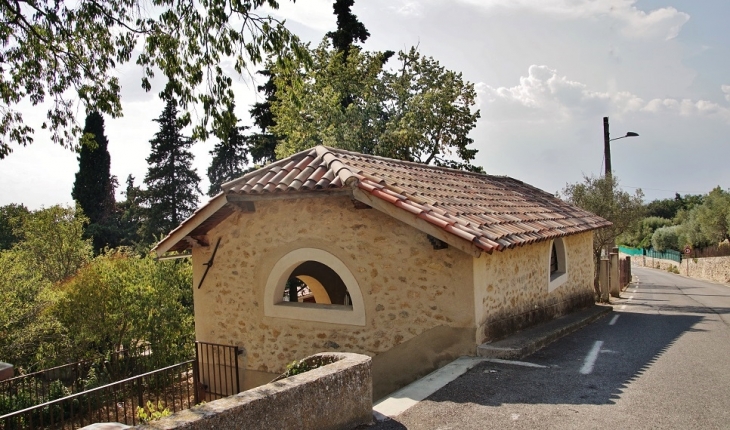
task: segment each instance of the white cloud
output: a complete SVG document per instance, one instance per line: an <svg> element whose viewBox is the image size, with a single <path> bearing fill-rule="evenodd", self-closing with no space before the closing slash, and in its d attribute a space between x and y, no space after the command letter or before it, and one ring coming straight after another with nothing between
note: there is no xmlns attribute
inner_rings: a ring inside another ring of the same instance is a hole
<svg viewBox="0 0 730 430"><path fill-rule="evenodd" d="M725 97L727 101L730 101L730 85L722 85L721 88L722 92L725 93Z"/></svg>
<svg viewBox="0 0 730 430"><path fill-rule="evenodd" d="M690 16L686 13L679 11L673 7L665 7L646 12L636 7L637 0L460 0L460 2L487 10L499 9L506 10L522 9L552 15L567 19L611 19L619 23L622 33L629 37L656 37L668 40L676 37L685 23L689 20ZM394 3L393 9L408 16L414 9L412 0L401 0ZM445 0L431 0L430 3L439 3ZM428 7L420 3L419 8Z"/></svg>
<svg viewBox="0 0 730 430"><path fill-rule="evenodd" d="M336 19L333 14L333 5L332 0L308 0L297 2L281 1L277 10L271 10L268 6L261 9L280 19L284 19L289 22L293 21L318 31L332 31L336 26Z"/></svg>
<svg viewBox="0 0 730 430"><path fill-rule="evenodd" d="M403 0L405 1L393 2L388 8L401 15L409 17L417 17L421 15L423 8L423 4L419 2L411 0Z"/></svg>
<svg viewBox="0 0 730 430"><path fill-rule="evenodd" d="M521 77L519 85L511 87L492 87L483 83L477 86L480 107L485 110L484 117L491 121L511 120L544 122L549 121L564 121L601 116L606 114L619 115L632 113L669 114L684 116L700 116L715 117L730 122L730 109L713 102L703 100L695 101L688 99L653 99L647 103L640 97L627 91L605 92L591 90L583 83L571 80L547 66L531 65L526 76ZM730 86L722 86L726 96L730 98Z"/></svg>
<svg viewBox="0 0 730 430"><path fill-rule="evenodd" d="M683 116L702 116L717 117L730 122L730 109L713 102L702 100L698 101L694 101L687 99L680 100L674 99L653 99L646 104L641 110L646 112L657 113L671 113Z"/></svg>

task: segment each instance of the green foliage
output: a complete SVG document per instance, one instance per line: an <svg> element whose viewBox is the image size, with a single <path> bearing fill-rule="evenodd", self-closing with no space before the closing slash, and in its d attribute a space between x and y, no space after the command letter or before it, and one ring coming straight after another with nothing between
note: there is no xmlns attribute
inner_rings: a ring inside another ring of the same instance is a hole
<svg viewBox="0 0 730 430"><path fill-rule="evenodd" d="M681 226L677 231L678 242L673 249L681 250L686 244L698 248L715 245L724 241L730 239L730 192L724 190L717 186L705 196L687 196L682 200L685 204L684 208L678 211L674 221Z"/></svg>
<svg viewBox="0 0 730 430"><path fill-rule="evenodd" d="M470 163L478 151L467 147L473 142L468 136L479 117L479 111L472 112L476 95L473 84L464 81L461 74L446 69L434 59L422 56L414 49L399 54L399 64L395 70L384 70L383 66L390 53L368 53L352 46L346 59L342 52L332 49L326 39L311 53L312 67L294 61L294 72L277 66L273 70L277 93L271 108L277 122L270 130L281 138L275 152L281 158L320 144L358 152L429 164L476 170Z"/></svg>
<svg viewBox="0 0 730 430"><path fill-rule="evenodd" d="M62 353L66 344L63 328L49 311L57 299L50 281L44 278L39 270L32 266L24 254L14 249L0 252L0 267L4 268L0 281L0 354L2 361L9 362L26 371L36 370L45 366L54 364L53 358Z"/></svg>
<svg viewBox="0 0 730 430"><path fill-rule="evenodd" d="M354 0L335 0L333 7L334 13L337 17L337 30L333 32L328 32L326 36L332 40L332 46L339 52L343 52L343 61L346 61L350 47L357 41L361 42L365 42L370 35L363 23L358 20L356 15L351 12L351 8L354 4Z"/></svg>
<svg viewBox="0 0 730 430"><path fill-rule="evenodd" d="M14 231L21 240L10 249L0 252L0 264L3 268L3 274L0 278L0 296L4 298L0 303L0 356L18 366L27 369L35 369L57 363L57 358L65 355L69 349L65 330L51 311L58 299L54 284L75 274L77 270L91 258L91 246L88 240L83 239L83 227L87 220L80 210L54 206L30 213L19 220Z"/></svg>
<svg viewBox="0 0 730 430"><path fill-rule="evenodd" d="M58 205L36 211L23 218L19 230L23 239L13 248L26 259L28 266L39 272L42 277L50 282L54 283L62 280L73 274L91 257L92 249L90 241L83 238L84 226L88 221L80 208L65 208Z"/></svg>
<svg viewBox="0 0 730 430"><path fill-rule="evenodd" d="M148 400L145 407L137 407L137 417L142 424L145 424L158 419L171 415L171 412L164 406L164 402L158 400L157 404L153 403L154 402Z"/></svg>
<svg viewBox="0 0 730 430"><path fill-rule="evenodd" d="M645 212L642 200L644 194L638 188L633 196L619 188L617 178L612 175L601 177L584 177L583 183L567 184L562 193L564 199L570 203L595 214L613 223L612 226L594 231L593 251L596 268L599 264L602 249L615 243L618 236L635 228L636 224L641 220Z"/></svg>
<svg viewBox="0 0 730 430"><path fill-rule="evenodd" d="M226 182L240 177L246 171L246 167L248 163L248 138L241 133L249 127L233 127L223 141L216 144L214 148L210 153L213 157L207 172L210 183L208 195L212 197L221 191L221 185Z"/></svg>
<svg viewBox="0 0 730 430"><path fill-rule="evenodd" d="M11 393L9 392L0 394L0 416L6 414L32 407L47 402L63 398L72 394L70 390L59 380L50 382L47 393L38 390L38 386L33 384L19 386ZM66 403L62 407L59 405L48 406L34 410L31 415L22 418L29 421L13 422L12 420L5 423L10 425L7 429L14 429L33 428L27 424L34 422L36 423L43 422L51 422L51 416L57 422L65 418L70 417L71 408L75 408L78 414L79 408L79 403L77 399L72 402ZM44 384L48 381L35 381L35 384ZM12 424L21 424L17 428Z"/></svg>
<svg viewBox="0 0 730 430"><path fill-rule="evenodd" d="M651 238L651 246L656 250L662 252L666 250L673 250L680 251L683 244L680 243L680 226L667 226L656 229Z"/></svg>
<svg viewBox="0 0 730 430"><path fill-rule="evenodd" d="M271 109L272 103L277 102L276 93L276 86L274 76L270 68L256 72L259 74L268 78L265 84L257 86L257 91L264 93L265 101L256 103L252 107L249 111L255 126L259 128L260 132L251 134L247 139L249 143L249 150L254 164L264 164L272 162L276 160L276 156L275 149L278 141L275 135L270 132L270 129L276 125L276 121ZM272 63L267 65L272 68Z"/></svg>
<svg viewBox="0 0 730 430"><path fill-rule="evenodd" d="M72 192L72 196L79 204L88 218L90 223L97 223L108 217L113 208L114 200L110 169L110 156L108 150L108 142L104 129L104 118L97 112L91 112L86 119L86 124L83 131L86 136L93 141L93 145L82 145L78 156L79 170L76 174Z"/></svg>
<svg viewBox="0 0 730 430"><path fill-rule="evenodd" d="M55 308L55 315L66 329L77 358L91 358L101 353L133 348L138 345L149 344L155 346L152 352L158 365L171 364L191 356L192 326L193 322L190 286L192 282L192 270L189 262L157 262L150 256L142 258L122 250L113 250L97 257L61 286L63 295ZM78 317L82 311L84 318Z"/></svg>
<svg viewBox="0 0 730 430"><path fill-rule="evenodd" d="M703 240L710 244L716 244L724 240L730 239L730 193L722 189L718 186L711 191L704 199L703 203L690 211L690 223L694 223L699 229L701 236L693 239L699 242Z"/></svg>
<svg viewBox="0 0 730 430"><path fill-rule="evenodd" d="M649 217L644 218L639 222L633 228L617 238L618 243L637 248L647 248L651 246L652 236L657 229L663 227L668 227L672 225L672 220L650 215Z"/></svg>
<svg viewBox="0 0 730 430"><path fill-rule="evenodd" d="M286 369L285 376L288 377L303 373L312 369L306 364L303 360L297 361L296 360L286 365Z"/></svg>
<svg viewBox="0 0 730 430"><path fill-rule="evenodd" d="M18 225L15 231L21 239L12 249L0 251L0 264L3 268L0 287L0 357L27 372L85 358L94 358L139 345L151 345L151 355L158 365L172 364L192 357L193 324L192 303L192 268L189 261L157 262L150 256L142 258L128 250L112 250L93 258L89 241L82 238L85 217L74 209L56 206L27 214Z"/></svg>
<svg viewBox="0 0 730 430"><path fill-rule="evenodd" d="M677 193L674 199L670 199L654 200L646 205L646 211L647 217L657 217L667 219L674 219L678 211L684 208L682 197Z"/></svg>
<svg viewBox="0 0 730 430"><path fill-rule="evenodd" d="M23 205L14 204L10 204L0 207L0 250L10 249L13 245L21 240L21 235L18 230L23 218L31 212Z"/></svg>
<svg viewBox="0 0 730 430"><path fill-rule="evenodd" d="M90 221L85 230L86 237L92 238L94 249L98 252L105 247L114 247L119 245L120 239L118 230L116 226L115 187L117 183L116 178L110 175L110 155L108 151L108 141L104 133L104 118L97 112L92 112L87 116L84 134L94 144L82 145L78 156L79 170L76 175L72 191L72 196L78 203Z"/></svg>
<svg viewBox="0 0 730 430"><path fill-rule="evenodd" d="M142 228L141 237L143 242L150 242L156 238L166 234L178 226L181 222L192 214L197 207L200 178L192 167L193 156L189 149L193 142L191 138L182 135L176 103L169 99L160 117L154 121L160 123L160 129L151 141L151 153L147 160L149 167L144 181L147 186L144 196L146 208L146 218Z"/></svg>
<svg viewBox="0 0 730 430"><path fill-rule="evenodd" d="M678 274L680 273L678 267L673 265L669 265L671 266L667 267L667 271L671 273Z"/></svg>
<svg viewBox="0 0 730 430"><path fill-rule="evenodd" d="M145 210L143 206L144 202L144 192L137 186L133 183L135 179L132 175L128 175L126 182L126 188L124 192L125 200L118 203L118 228L120 239L120 245L135 248L140 253L144 247L141 242L140 227L146 224Z"/></svg>
<svg viewBox="0 0 730 430"><path fill-rule="evenodd" d="M41 127L51 131L53 141L66 147L73 146L72 139L81 132L73 117L79 102L89 110L116 117L122 116L120 95L121 87L115 70L121 65L132 61L143 69L141 85L148 92L156 72L164 76L166 84L162 94L180 100L184 108L192 104L200 106L203 114L193 133L197 137L207 137L207 127L227 130L236 124L226 123L224 112L233 101L232 79L220 64L232 58L234 70L239 74L252 65L260 63L267 53L276 53L286 47L298 55L306 55L297 45L296 39L276 19L256 13L263 5L276 10L278 3L274 0L209 1L185 0L177 2L155 0L148 4L137 0L81 0L77 2L19 0L0 2L0 62L4 71L0 77L0 159L11 151L10 143L26 145L32 142L34 129L26 123L17 106L26 100L34 105L49 102L50 106ZM190 114L182 117L183 122L190 122Z"/></svg>
<svg viewBox="0 0 730 430"><path fill-rule="evenodd" d="M310 357L300 360L296 360L286 365L286 370L282 377L288 377L303 373L338 361L333 357L325 356L313 356L315 357Z"/></svg>

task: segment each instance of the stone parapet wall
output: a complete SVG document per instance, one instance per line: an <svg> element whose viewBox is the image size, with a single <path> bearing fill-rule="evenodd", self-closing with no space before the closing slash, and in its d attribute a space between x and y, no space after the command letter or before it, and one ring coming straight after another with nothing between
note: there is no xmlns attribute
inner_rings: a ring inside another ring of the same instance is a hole
<svg viewBox="0 0 730 430"><path fill-rule="evenodd" d="M196 406L138 428L149 430L170 430L174 429L187 430L232 430L239 429L254 430L285 429L320 430L351 429L361 425L369 425L372 421L372 392L371 359L364 355L348 353L322 353L314 356L338 359L334 363L274 382L222 399Z"/></svg>
<svg viewBox="0 0 730 430"><path fill-rule="evenodd" d="M730 284L730 256L721 257L693 258L684 259L681 264L672 260L657 259L646 256L631 256L632 266L643 267L649 267L663 270L667 270L672 267L676 267L680 274L698 279L721 283Z"/></svg>

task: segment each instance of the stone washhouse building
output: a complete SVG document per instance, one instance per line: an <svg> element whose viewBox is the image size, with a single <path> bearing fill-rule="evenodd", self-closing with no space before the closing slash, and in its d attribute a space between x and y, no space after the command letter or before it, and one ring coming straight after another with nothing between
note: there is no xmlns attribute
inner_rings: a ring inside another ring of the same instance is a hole
<svg viewBox="0 0 730 430"><path fill-rule="evenodd" d="M159 257L174 252L192 252L196 340L239 346L243 352L238 356L239 377L243 390L266 383L285 370L286 363L323 351L354 352L372 356L375 400L462 355L474 355L479 344L594 304L592 231L611 223L534 187L508 177L479 174L378 157L319 146L274 163L223 185L223 190L155 246Z"/></svg>

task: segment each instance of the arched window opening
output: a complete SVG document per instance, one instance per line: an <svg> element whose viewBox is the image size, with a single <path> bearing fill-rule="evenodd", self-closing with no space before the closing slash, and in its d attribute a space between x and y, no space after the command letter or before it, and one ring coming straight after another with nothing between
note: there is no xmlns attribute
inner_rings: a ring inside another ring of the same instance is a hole
<svg viewBox="0 0 730 430"><path fill-rule="evenodd" d="M556 248L555 243L553 243L552 246L550 264L550 272L551 276L558 272L558 260Z"/></svg>
<svg viewBox="0 0 730 430"><path fill-rule="evenodd" d="M272 267L267 280L264 295L264 316L272 317L350 325L365 326L366 322L364 301L358 282L346 265L336 256L324 250L315 248L298 248L282 256Z"/></svg>
<svg viewBox="0 0 730 430"><path fill-rule="evenodd" d="M298 266L292 271L287 280L283 298L284 301L324 304L328 304L351 305L351 299L344 282L336 272L324 264L316 261L306 261Z"/></svg>
<svg viewBox="0 0 730 430"><path fill-rule="evenodd" d="M567 273L568 269L567 264L567 258L565 246L562 238L556 238L550 243L549 263L548 286L548 291L552 291L557 288L566 283L568 277Z"/></svg>

